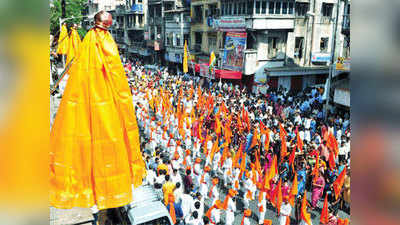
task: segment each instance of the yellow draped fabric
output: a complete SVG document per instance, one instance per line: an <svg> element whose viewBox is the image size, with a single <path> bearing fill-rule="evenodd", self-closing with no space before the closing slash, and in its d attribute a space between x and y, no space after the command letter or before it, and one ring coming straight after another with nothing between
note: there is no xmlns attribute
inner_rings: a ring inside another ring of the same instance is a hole
<svg viewBox="0 0 400 225"><path fill-rule="evenodd" d="M63 55L67 54L68 47L69 43L69 39L68 32L65 24L61 28L60 34L59 36L58 43L57 54L63 54Z"/></svg>
<svg viewBox="0 0 400 225"><path fill-rule="evenodd" d="M67 59L66 63L68 64L74 57L76 57L79 51L79 48L81 44L81 40L79 35L76 29L72 27L71 32L69 39L67 54Z"/></svg>
<svg viewBox="0 0 400 225"><path fill-rule="evenodd" d="M132 183L135 187L140 186L145 175L145 166L140 150L138 128L130 90L125 75L116 44L109 32L98 28L93 28L86 35L81 46L79 55L72 65L69 74L70 76L50 134L50 178L51 182L50 197L51 205L58 208L90 207L96 204L101 209L123 206L131 202L132 198Z"/></svg>

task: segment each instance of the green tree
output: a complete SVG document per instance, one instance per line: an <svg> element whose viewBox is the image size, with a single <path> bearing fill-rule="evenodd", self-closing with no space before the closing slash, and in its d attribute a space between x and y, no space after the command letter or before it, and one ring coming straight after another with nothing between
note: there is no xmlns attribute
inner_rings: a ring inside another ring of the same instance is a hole
<svg viewBox="0 0 400 225"><path fill-rule="evenodd" d="M87 0L65 0L66 4L66 9L65 7L66 14L66 18L77 17L83 16L83 14L82 14L87 6ZM54 0L53 3L53 7L50 8L50 33L54 35L58 33L60 29L59 19L61 16L62 9L61 8L61 0ZM67 24L71 25L75 23L79 25L84 18L74 18L76 19L71 19L66 21ZM82 28L78 28L78 32L80 35L82 39L86 33L86 30Z"/></svg>

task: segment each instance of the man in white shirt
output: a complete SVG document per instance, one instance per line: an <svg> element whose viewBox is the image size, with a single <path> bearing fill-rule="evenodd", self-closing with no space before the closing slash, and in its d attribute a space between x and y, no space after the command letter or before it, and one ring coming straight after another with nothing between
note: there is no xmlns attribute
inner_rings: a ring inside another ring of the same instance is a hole
<svg viewBox="0 0 400 225"><path fill-rule="evenodd" d="M182 196L181 206L183 213L183 218L186 218L191 215L190 214L191 208L194 203L193 201L193 197L187 193L184 193Z"/></svg>
<svg viewBox="0 0 400 225"><path fill-rule="evenodd" d="M280 220L280 225L286 225L286 221L288 216L290 216L292 208L288 201L288 196L285 196L283 199L283 204L281 206L280 211L279 222Z"/></svg>

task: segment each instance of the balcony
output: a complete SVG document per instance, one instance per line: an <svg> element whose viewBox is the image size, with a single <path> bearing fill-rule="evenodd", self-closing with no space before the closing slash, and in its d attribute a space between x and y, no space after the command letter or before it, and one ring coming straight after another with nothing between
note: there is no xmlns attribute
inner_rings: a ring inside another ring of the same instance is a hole
<svg viewBox="0 0 400 225"><path fill-rule="evenodd" d="M254 15L250 17L252 21L246 20L246 26L247 28L251 27L251 28L256 30L275 29L294 29L295 20L295 16L293 15Z"/></svg>
<svg viewBox="0 0 400 225"><path fill-rule="evenodd" d="M349 35L350 33L350 15L348 14L344 15L343 16L342 30L342 34Z"/></svg>
<svg viewBox="0 0 400 225"><path fill-rule="evenodd" d="M202 51L201 48L201 44L194 44L193 46L194 52L201 52Z"/></svg>
<svg viewBox="0 0 400 225"><path fill-rule="evenodd" d="M133 24L128 24L127 26L127 30L144 30L145 28L144 24L143 23L141 24L137 24L131 23Z"/></svg>
<svg viewBox="0 0 400 225"><path fill-rule="evenodd" d="M133 4L131 8L131 9L126 10L126 14L144 14L143 5L144 4Z"/></svg>

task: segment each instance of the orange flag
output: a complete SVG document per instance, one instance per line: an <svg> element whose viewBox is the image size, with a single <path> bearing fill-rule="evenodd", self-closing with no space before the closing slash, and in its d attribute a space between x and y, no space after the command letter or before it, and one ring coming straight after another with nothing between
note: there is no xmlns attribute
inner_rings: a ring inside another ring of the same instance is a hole
<svg viewBox="0 0 400 225"><path fill-rule="evenodd" d="M240 156L241 158L242 152L242 148L243 148L242 144L241 144L238 151L237 151L233 160L233 167L237 168L239 167L238 163L239 161Z"/></svg>
<svg viewBox="0 0 400 225"><path fill-rule="evenodd" d="M316 161L311 175L313 175L314 176L313 181L315 182L319 176L319 152L317 152Z"/></svg>
<svg viewBox="0 0 400 225"><path fill-rule="evenodd" d="M263 225L272 225L272 220L266 219L264 219Z"/></svg>
<svg viewBox="0 0 400 225"><path fill-rule="evenodd" d="M334 154L331 152L329 155L329 167L331 171L332 169L332 172L335 168L336 162L335 164Z"/></svg>
<svg viewBox="0 0 400 225"><path fill-rule="evenodd" d="M304 194L301 206L301 219L305 221L308 225L309 225L313 224L311 222L311 217L309 213L307 211L307 207L306 192L304 192Z"/></svg>
<svg viewBox="0 0 400 225"><path fill-rule="evenodd" d="M294 202L297 194L298 192L298 185L297 174L296 172L293 180L293 182L292 186L289 196L289 203L293 206L294 206Z"/></svg>
<svg viewBox="0 0 400 225"><path fill-rule="evenodd" d="M303 142L300 137L299 135L298 128L297 126L296 128L296 133L297 147L301 153L303 149Z"/></svg>
<svg viewBox="0 0 400 225"><path fill-rule="evenodd" d="M334 153L337 158L339 152L338 145L337 141L333 133L331 132L330 131L328 135L327 146L330 150L330 151Z"/></svg>
<svg viewBox="0 0 400 225"><path fill-rule="evenodd" d="M264 181L264 188L266 189L270 189L270 185L269 183L272 178L275 177L275 176L277 172L277 159L276 155L274 155L273 160L271 166L271 167L268 172Z"/></svg>
<svg viewBox="0 0 400 225"><path fill-rule="evenodd" d="M260 158L258 150L255 154L256 161L255 164L256 169L259 175L261 176L262 173L261 166L259 158Z"/></svg>
<svg viewBox="0 0 400 225"><path fill-rule="evenodd" d="M270 135L270 130L267 128L265 131L266 139L265 137L264 150L267 152L268 151L270 142L270 137L269 133Z"/></svg>
<svg viewBox="0 0 400 225"><path fill-rule="evenodd" d="M279 136L280 134L281 142L281 149L280 153L281 155L281 159L282 161L285 156L286 156L287 152L287 147L286 138L287 134L283 127L281 123L279 123L280 132Z"/></svg>
<svg viewBox="0 0 400 225"><path fill-rule="evenodd" d="M242 159L240 167L240 171L239 178L240 180L242 176L244 171L245 171L246 165L246 159L247 153L245 153L243 158Z"/></svg>
<svg viewBox="0 0 400 225"><path fill-rule="evenodd" d="M168 196L169 206L169 212L172 220L175 225L176 223L176 217L174 203L174 198L173 194L171 194Z"/></svg>
<svg viewBox="0 0 400 225"><path fill-rule="evenodd" d="M338 223L336 224L341 225L348 225L349 223L349 219L345 218L347 219L344 219L338 218Z"/></svg>
<svg viewBox="0 0 400 225"><path fill-rule="evenodd" d="M290 165L294 164L295 156L296 149L294 148L291 153L289 157L289 163Z"/></svg>
<svg viewBox="0 0 400 225"><path fill-rule="evenodd" d="M280 210L282 203L282 193L281 182L281 178L278 183L277 192L276 197L277 195L276 204L278 214L280 214Z"/></svg>
<svg viewBox="0 0 400 225"><path fill-rule="evenodd" d="M257 145L258 141L258 134L257 129L254 129L254 133L253 135L251 144L249 149L251 149L255 146Z"/></svg>
<svg viewBox="0 0 400 225"><path fill-rule="evenodd" d="M328 224L329 220L328 210L328 206L327 195L325 195L325 198L322 210L321 212L320 221L321 224L326 224L324 225Z"/></svg>
<svg viewBox="0 0 400 225"><path fill-rule="evenodd" d="M339 196L344 183L346 172L347 174L347 168L345 167L338 177L333 183L333 186L335 194L335 195L336 200Z"/></svg>

